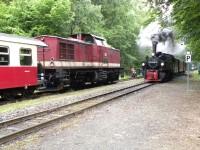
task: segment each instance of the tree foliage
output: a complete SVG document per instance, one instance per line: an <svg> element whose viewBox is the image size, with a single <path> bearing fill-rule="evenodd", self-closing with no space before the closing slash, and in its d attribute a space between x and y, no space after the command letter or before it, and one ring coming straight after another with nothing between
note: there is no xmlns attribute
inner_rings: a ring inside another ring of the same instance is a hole
<svg viewBox="0 0 200 150"><path fill-rule="evenodd" d="M8 23L7 18L8 20L9 15L8 11L7 6L5 3L1 2L0 3L0 28L1 32L6 32L7 30L6 29L9 24Z"/></svg>
<svg viewBox="0 0 200 150"><path fill-rule="evenodd" d="M111 45L120 49L121 50L122 60L121 64L125 70L129 70L130 68L134 66L139 67L140 61L141 63L141 56L139 52L138 53L138 48L136 42L137 36L139 32L141 26L148 18L145 11L142 9L143 5L136 0L104 0L93 0L93 4L94 2L102 7L101 11L103 15L104 21L104 32L103 34Z"/></svg>
<svg viewBox="0 0 200 150"><path fill-rule="evenodd" d="M179 38L183 40L187 45L188 49L189 50L193 52L193 57L194 59L199 61L200 59L200 12L200 1L198 0L151 0L147 0L153 8L159 12L161 12L161 8L164 6L165 6L167 10L168 7L166 6L173 5L172 18L172 25L175 29ZM159 13L157 14L161 15L163 14Z"/></svg>
<svg viewBox="0 0 200 150"><path fill-rule="evenodd" d="M66 27L71 20L72 18L71 6L70 8L71 2L68 0L56 0L58 1L50 0L13 0L13 1L8 8L8 12L9 16L7 17L7 21L9 25L4 28L3 31L10 33L14 33L18 34L34 36L42 34L67 35Z"/></svg>
<svg viewBox="0 0 200 150"><path fill-rule="evenodd" d="M174 8L173 15L174 21L177 31L179 31L179 36L184 39L184 40L188 46L189 50L193 51L193 58L197 60L200 60L200 1L198 0L189 0L191 1L183 0L173 0Z"/></svg>
<svg viewBox="0 0 200 150"><path fill-rule="evenodd" d="M121 50L122 58L122 64L125 69L129 70L132 66L140 64L141 60L141 56L138 51L136 41L141 25L146 23L151 17L145 8L144 4L135 0L0 0L0 32L11 33L29 36L35 36L43 34L46 34L62 36L67 36L70 34L82 32L91 33L98 35L103 36L107 39L109 44Z"/></svg>
<svg viewBox="0 0 200 150"><path fill-rule="evenodd" d="M99 30L102 28L103 22L103 17L101 13L101 6L96 5L92 4L90 0L73 0L72 7L72 9L74 13L73 21L70 23L71 33L71 34L79 32L86 32L84 33L90 32L95 34L99 34Z"/></svg>

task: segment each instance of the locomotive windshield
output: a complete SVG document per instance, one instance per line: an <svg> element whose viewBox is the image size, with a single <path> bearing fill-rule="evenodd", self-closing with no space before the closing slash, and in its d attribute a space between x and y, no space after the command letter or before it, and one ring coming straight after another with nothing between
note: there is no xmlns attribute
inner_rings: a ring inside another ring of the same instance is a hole
<svg viewBox="0 0 200 150"><path fill-rule="evenodd" d="M89 36L85 36L84 41L88 43L94 43L94 40L92 36L88 35Z"/></svg>
<svg viewBox="0 0 200 150"><path fill-rule="evenodd" d="M106 40L99 38L96 37L95 40L97 45L109 47L111 47L111 46L107 44Z"/></svg>
<svg viewBox="0 0 200 150"><path fill-rule="evenodd" d="M159 65L158 61L156 57L153 57L149 59L148 62L148 66L151 68L155 68L159 66Z"/></svg>
<svg viewBox="0 0 200 150"><path fill-rule="evenodd" d="M103 40L98 38L95 38L96 44L102 46L104 46Z"/></svg>

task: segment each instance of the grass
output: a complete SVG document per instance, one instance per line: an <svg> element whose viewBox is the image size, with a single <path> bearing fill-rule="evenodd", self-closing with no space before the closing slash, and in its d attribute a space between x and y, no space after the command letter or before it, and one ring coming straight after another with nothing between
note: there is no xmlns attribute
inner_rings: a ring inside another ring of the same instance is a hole
<svg viewBox="0 0 200 150"><path fill-rule="evenodd" d="M191 79L195 81L200 81L200 74L198 74L198 71L193 71L192 74L192 78Z"/></svg>
<svg viewBox="0 0 200 150"><path fill-rule="evenodd" d="M16 101L17 102L10 103L0 106L0 114L3 113L4 113L17 110L18 109L24 108L30 106L34 106L40 104L44 102L44 100L40 100L32 99L30 100Z"/></svg>
<svg viewBox="0 0 200 150"><path fill-rule="evenodd" d="M122 77L120 76L119 80L124 81L129 80L131 77L129 75L125 75Z"/></svg>

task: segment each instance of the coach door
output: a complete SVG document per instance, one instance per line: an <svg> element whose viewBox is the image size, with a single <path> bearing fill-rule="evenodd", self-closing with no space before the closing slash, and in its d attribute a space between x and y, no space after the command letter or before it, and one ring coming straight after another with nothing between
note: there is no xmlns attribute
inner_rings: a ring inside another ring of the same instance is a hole
<svg viewBox="0 0 200 150"><path fill-rule="evenodd" d="M36 67L31 66L33 65L32 54L32 49L26 48L21 48L20 51L20 63L21 69L17 71L21 72L20 80L18 80L19 84L23 84L24 85L29 86L29 84L33 84L37 81L34 80L36 80L36 76L37 72Z"/></svg>

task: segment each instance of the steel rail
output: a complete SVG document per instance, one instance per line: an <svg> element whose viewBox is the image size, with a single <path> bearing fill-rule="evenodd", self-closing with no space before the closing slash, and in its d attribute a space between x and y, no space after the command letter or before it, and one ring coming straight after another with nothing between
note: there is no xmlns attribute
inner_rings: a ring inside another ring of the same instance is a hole
<svg viewBox="0 0 200 150"><path fill-rule="evenodd" d="M50 125L55 122L63 120L65 118L69 118L84 111L97 106L113 100L115 99L131 93L135 92L153 85L154 84L146 83L141 83L135 85L124 88L110 92L109 92L102 94L97 95L77 102L66 105L61 106L57 108L55 108L41 112L22 117L17 118L12 120L6 121L0 123L1 128L0 129L0 144L1 144L5 143L22 136L33 132L41 129ZM21 123L22 128L24 123L26 127L26 122L27 122L33 126L30 126L23 129L20 129L16 131L11 131L9 126L16 125L17 123L18 127ZM48 120L41 123L37 120L39 119L46 120L42 118L46 115L47 119ZM32 122L35 118L36 122L36 125L32 125ZM9 132L5 134L4 131L8 132L6 131L8 130ZM48 116L52 117L49 120ZM109 96L106 99L105 96ZM56 110L57 112L59 114L56 114ZM36 118L38 117L43 117L41 118ZM1 131L3 131L3 135Z"/></svg>
<svg viewBox="0 0 200 150"><path fill-rule="evenodd" d="M121 91L122 90L128 89L134 87L145 84L143 81L142 83L134 84L136 85L127 86L127 87L116 90L114 90L110 92L105 92L105 93L93 96L92 96L88 98L83 99L79 101L74 102L69 104L64 104L66 105L59 106L55 108L48 109L40 112L30 114L12 119L0 122L0 128L5 127L3 126L8 126L19 122L31 119L35 117L38 117L46 114L68 106L73 105L78 103L83 102L87 100L93 99L97 98L101 96L106 96L106 95Z"/></svg>

